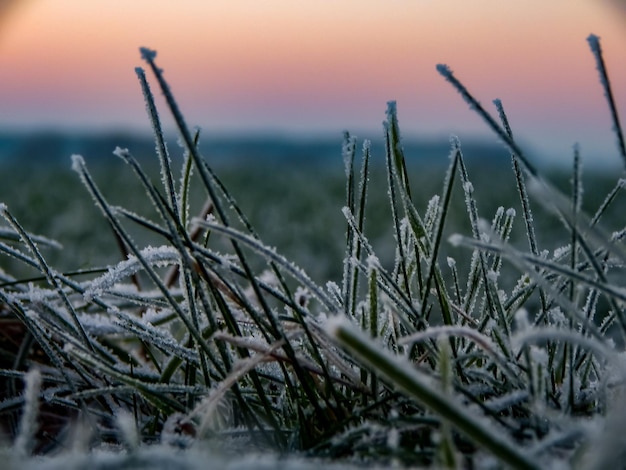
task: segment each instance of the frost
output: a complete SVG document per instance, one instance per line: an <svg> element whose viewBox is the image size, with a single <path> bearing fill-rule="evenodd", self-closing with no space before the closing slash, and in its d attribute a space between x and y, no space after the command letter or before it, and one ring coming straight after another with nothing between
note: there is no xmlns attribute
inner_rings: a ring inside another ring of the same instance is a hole
<svg viewBox="0 0 626 470"><path fill-rule="evenodd" d="M181 413L174 413L168 417L163 426L160 438L161 438L161 443L165 445L183 449L189 448L195 440L196 430L194 423L191 421L186 419L186 416Z"/></svg>
<svg viewBox="0 0 626 470"><path fill-rule="evenodd" d="M453 269L456 267L456 261L455 259L451 257L447 257L447 263L450 268ZM451 239L450 242L452 243Z"/></svg>
<svg viewBox="0 0 626 470"><path fill-rule="evenodd" d="M326 289L330 295L331 294L334 297L338 299L342 298L341 297L341 290L337 283L333 281L328 281L326 284Z"/></svg>
<svg viewBox="0 0 626 470"><path fill-rule="evenodd" d="M503 396L488 400L485 402L485 406L493 413L499 413L505 411L513 406L525 401L529 398L529 393L525 390L515 390Z"/></svg>
<svg viewBox="0 0 626 470"><path fill-rule="evenodd" d="M128 149L117 146L112 153L116 156L126 161L128 161L130 156L130 153Z"/></svg>
<svg viewBox="0 0 626 470"><path fill-rule="evenodd" d="M37 323L40 321L40 317L39 313L34 310L30 309L27 309L25 312L27 317L32 321L36 323Z"/></svg>
<svg viewBox="0 0 626 470"><path fill-rule="evenodd" d="M80 173L85 165L85 163L84 159L81 155L75 154L74 153L71 157L72 163L72 169L76 172Z"/></svg>
<svg viewBox="0 0 626 470"><path fill-rule="evenodd" d="M551 309L547 312L547 314L550 324L556 326L564 326L568 324L568 320L563 312L560 307L556 307Z"/></svg>
<svg viewBox="0 0 626 470"><path fill-rule="evenodd" d="M428 202L427 208L425 213L425 217L426 224L430 225L434 222L439 211L439 202L440 200L439 195L434 195Z"/></svg>
<svg viewBox="0 0 626 470"><path fill-rule="evenodd" d="M372 271L373 270L380 270L381 266L379 258L375 255L373 254L369 254L366 260L366 264L368 268L368 270Z"/></svg>
<svg viewBox="0 0 626 470"><path fill-rule="evenodd" d="M450 235L448 239L449 242L452 246L457 247L461 245L463 241L463 235L456 233L451 235Z"/></svg>
<svg viewBox="0 0 626 470"><path fill-rule="evenodd" d="M294 296L297 304L304 308L307 308L309 303L311 299L311 295L308 289L299 285L296 289Z"/></svg>
<svg viewBox="0 0 626 470"><path fill-rule="evenodd" d="M14 444L14 450L18 456L22 457L29 456L34 446L35 433L38 429L39 396L42 382L42 377L40 371L36 368L31 370L25 375L24 408L20 420L18 434Z"/></svg>
<svg viewBox="0 0 626 470"><path fill-rule="evenodd" d="M387 440L387 445L391 450L395 450L399 448L400 440L400 434L398 429L397 428L393 428L388 431Z"/></svg>
<svg viewBox="0 0 626 470"><path fill-rule="evenodd" d="M514 317L517 331L526 331L530 326L528 315L528 311L523 308L519 308L515 313Z"/></svg>
<svg viewBox="0 0 626 470"><path fill-rule="evenodd" d="M507 217L512 218L516 216L516 210L513 208L508 208L506 212Z"/></svg>
<svg viewBox="0 0 626 470"><path fill-rule="evenodd" d="M473 194L474 190L473 184L469 181L467 181L463 183L463 188L464 192L468 194L468 195Z"/></svg>
<svg viewBox="0 0 626 470"><path fill-rule="evenodd" d="M489 270L487 273L487 276L489 280L495 284L497 282L499 275L499 273L493 270Z"/></svg>
<svg viewBox="0 0 626 470"><path fill-rule="evenodd" d="M344 143L342 149L342 154L343 158L346 177L349 178L352 170L353 162L356 146L356 138L347 133L346 133L344 137Z"/></svg>
<svg viewBox="0 0 626 470"><path fill-rule="evenodd" d="M554 251L553 259L555 260L559 260L568 255L571 250L571 247L568 243L568 245L557 248Z"/></svg>
<svg viewBox="0 0 626 470"><path fill-rule="evenodd" d="M135 449L139 447L140 443L139 434L132 414L123 410L118 412L116 419L116 423L123 440L130 449Z"/></svg>
<svg viewBox="0 0 626 470"><path fill-rule="evenodd" d="M95 297L99 296L121 281L135 274L143 267L137 258L133 256L129 256L127 260L119 263L102 276L88 283L84 296L87 301L91 301ZM172 247L166 245L159 247L147 247L141 251L142 257L149 263L156 266L166 266L178 262L179 258L179 253Z"/></svg>

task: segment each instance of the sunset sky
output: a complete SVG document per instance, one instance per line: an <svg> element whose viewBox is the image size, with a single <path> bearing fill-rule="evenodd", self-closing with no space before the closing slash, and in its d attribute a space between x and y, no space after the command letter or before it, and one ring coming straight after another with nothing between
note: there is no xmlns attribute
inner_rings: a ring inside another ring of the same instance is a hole
<svg viewBox="0 0 626 470"><path fill-rule="evenodd" d="M134 68L142 65L137 47L146 46L158 51L157 60L178 99L190 125L199 125L207 135L259 133L338 136L346 128L361 137L379 138L387 100L397 100L401 125L405 136L423 137L454 134L463 136L488 135L485 126L435 70L436 63L448 64L460 80L487 106L495 98L502 99L516 135L550 158L570 158L572 143L580 142L585 159L617 157L609 114L586 38L592 32L600 36L622 119L626 121L626 7L622 0L318 0L314 1L278 0L0 0L0 131L46 129L103 131L125 129L150 131ZM173 130L169 116L163 115L165 126Z"/></svg>

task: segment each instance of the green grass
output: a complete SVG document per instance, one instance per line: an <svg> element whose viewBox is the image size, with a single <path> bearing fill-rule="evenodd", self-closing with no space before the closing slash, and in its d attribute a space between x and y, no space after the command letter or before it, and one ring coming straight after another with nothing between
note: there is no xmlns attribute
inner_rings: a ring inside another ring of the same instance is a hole
<svg viewBox="0 0 626 470"><path fill-rule="evenodd" d="M183 449L177 458L190 469L208 456L241 462L241 453L294 457L302 467L321 461L375 466L403 465L445 468L611 468L622 460L624 424L619 416L624 370L621 358L626 330L623 281L622 179L592 178L592 191L582 192L581 155L574 151L571 175L557 180L540 172L516 143L501 101L496 101L497 120L488 113L445 65L437 68L510 150L511 172L499 179L465 158L462 144L453 137L446 170L413 168L403 149L395 102L389 102L385 127L386 155L371 155L369 144L345 133L343 145L344 175L290 171L277 180L257 181L254 172L214 168L200 150L198 136L189 130L151 50L141 52L166 100L184 144L184 158L173 168L145 72L136 69L157 143L157 168L146 167L125 148L114 152L128 166L122 174L115 166L92 172L82 156L72 156L73 168L91 198L35 192L1 209L7 224L0 250L13 260L0 280L0 303L6 334L1 346L2 385L8 392L0 410L8 435L7 456L14 465L93 465L162 466L167 449ZM618 153L626 160L620 124L597 40L590 36L618 139ZM70 203L68 215L53 220L67 247L62 251L29 232L46 233L49 223L36 214L53 214ZM70 186L58 173L46 187ZM56 456L36 461L29 458L32 452ZM289 207L283 203L286 194L297 194ZM96 223L90 204L102 215Z"/></svg>

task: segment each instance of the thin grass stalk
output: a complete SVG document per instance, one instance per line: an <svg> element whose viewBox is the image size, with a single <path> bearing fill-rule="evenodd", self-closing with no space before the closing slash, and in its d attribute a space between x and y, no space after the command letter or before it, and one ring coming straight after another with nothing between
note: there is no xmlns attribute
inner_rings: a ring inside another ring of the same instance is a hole
<svg viewBox="0 0 626 470"><path fill-rule="evenodd" d="M13 447L18 456L23 458L31 455L35 444L35 436L39 426L37 421L39 417L39 396L41 392L42 378L39 369L31 369L25 376L24 405L22 415L20 419L18 434Z"/></svg>
<svg viewBox="0 0 626 470"><path fill-rule="evenodd" d="M575 145L573 162L571 202L572 222L573 229L571 233L570 250L570 269L575 270L577 265L578 241L577 231L579 214L581 210L582 200L581 166L579 145ZM563 368L567 368L568 384L566 408L570 410L575 406L575 389L574 373L576 350L569 344L565 344L563 351ZM575 297L575 285L572 279L567 280L568 288L568 296L570 301L576 306ZM574 329L574 324L572 319L570 319L570 329Z"/></svg>
<svg viewBox="0 0 626 470"><path fill-rule="evenodd" d="M236 239L231 237L231 242L237 256L244 270L246 277L250 283L261 306L271 324L271 329L272 333L276 339L284 339L283 348L288 356L290 357L296 374L300 380L305 392L316 409L318 406L318 400L317 395L311 382L311 377L300 366L295 356L295 353L289 340L285 335L283 330L274 317L262 293L258 282L244 256ZM258 237L256 233L240 211L236 209L238 213L247 227L252 233L251 239L256 241L257 246L260 245ZM279 271L276 266L277 260L269 256L268 260L275 273ZM258 325L262 324L252 308L247 312L252 315ZM290 298L291 296L281 275L279 272L278 277L285 289ZM212 174L210 169L206 163L201 162L208 176ZM319 359L319 362L327 374L326 369L319 352L315 352ZM224 187L220 183L220 186L225 194L228 194ZM331 393L336 393L335 388L331 386ZM216 209L219 210L219 206L216 202ZM288 376L285 371L286 380L288 380ZM301 275L307 276L301 271ZM224 228L229 224L225 223ZM314 284L311 282L309 287ZM234 207L238 207L235 203ZM330 380L329 384L333 384ZM265 401L269 404L269 400Z"/></svg>
<svg viewBox="0 0 626 470"><path fill-rule="evenodd" d="M595 226L599 221L602 216L606 212L609 207L615 200L620 191L623 190L626 185L626 179L620 178L612 189L607 195L604 200L595 213L590 222L590 226Z"/></svg>
<svg viewBox="0 0 626 470"><path fill-rule="evenodd" d="M442 420L440 434L440 441L438 444L437 455L439 463L444 468L451 469L455 469L459 468L459 463L457 459L457 453L453 438L452 431L450 424L447 420ZM453 391L453 386L452 353L450 345L446 338L440 337L437 344L439 352L437 365L441 382L442 394L449 397Z"/></svg>
<svg viewBox="0 0 626 470"><path fill-rule="evenodd" d="M230 227L205 220L193 219L193 223L204 227L213 231L221 233L244 245L249 247L264 257L273 261L282 268L301 284L307 287L311 292L331 314L336 314L340 312L340 308L331 297L330 297L301 270L280 255L274 250L267 247L254 238Z"/></svg>
<svg viewBox="0 0 626 470"><path fill-rule="evenodd" d="M329 335L366 365L383 377L391 384L440 416L478 445L489 451L504 463L514 468L532 470L540 469L542 467L522 449L507 438L500 432L483 423L484 418L475 416L454 399L443 395L439 386L429 377L415 369L412 364L391 354L355 328L344 318L338 317L328 322L327 329Z"/></svg>
<svg viewBox="0 0 626 470"><path fill-rule="evenodd" d="M193 158L196 167L215 207L220 219L225 226L229 225L228 217L217 197L208 166L201 157L196 146L193 141L189 129L168 85L163 76L162 70L156 66L154 60L156 56L156 52L146 48L140 48L142 57L150 66L155 76L166 99L168 106L174 117L175 121L187 148L187 150ZM257 298L269 320L273 321L270 309L260 291L249 265L235 240L232 240L234 250L248 276L250 282ZM273 325L275 330L274 334L278 339L282 336L276 331L277 325Z"/></svg>
<svg viewBox="0 0 626 470"><path fill-rule="evenodd" d="M399 318L407 332L412 332L419 328L426 328L427 324L416 309L413 303L402 288L397 282L391 274L378 264L377 267L377 283L381 290L383 290L398 309L394 314ZM369 256L374 256L374 252L364 235L356 231L356 222L353 216L349 212L347 208L344 208L343 213L357 235L361 238L362 244L366 249ZM361 262L356 262L360 267L362 272L367 273L369 268Z"/></svg>
<svg viewBox="0 0 626 470"><path fill-rule="evenodd" d="M373 338L377 338L379 334L378 315L379 304L378 303L377 272L377 268L370 262L370 270L368 278L368 293L369 327L370 336ZM372 395L376 400L378 394L378 388L377 377L375 374L371 374L370 384Z"/></svg>
<svg viewBox="0 0 626 470"><path fill-rule="evenodd" d="M183 167L181 174L180 189L180 193L179 197L180 205L179 209L182 227L187 227L189 219L189 195L192 173L193 175L193 160L189 152L187 151L184 156ZM199 129L196 129L193 138L193 144L196 148L198 146L200 133Z"/></svg>
<svg viewBox="0 0 626 470"><path fill-rule="evenodd" d="M3 304L8 306L22 323L26 326L36 341L46 354L55 368L59 371L70 389L75 392L75 384L68 374L64 364L65 359L70 365L73 362L67 360L65 353L61 350L51 341L45 335L38 326L27 314L20 303L14 302L7 296L3 290L0 290L0 300Z"/></svg>
<svg viewBox="0 0 626 470"><path fill-rule="evenodd" d="M287 298L287 303L291 305L293 310L305 331L310 346L313 354L319 364L325 369L325 365L318 347L310 331L298 306L294 299L290 289L286 282L282 273L275 262L272 259L268 260L270 267L277 278L281 287ZM218 177L208 165L206 168L213 181L224 197L229 205L236 213L239 219L252 237L260 241L260 238L245 215L227 189ZM285 344L288 349L291 345L287 341ZM288 375L284 375L289 384Z"/></svg>
<svg viewBox="0 0 626 470"><path fill-rule="evenodd" d="M580 153L578 145L574 146L574 155L572 179L571 209L572 215L572 221L573 229L571 233L571 238L570 242L571 246L570 253L570 269L575 270L577 265L578 243L577 228L578 224L577 223L581 209L582 201L582 191L581 172ZM574 302L575 288L574 284L570 279L569 284L569 295L570 301Z"/></svg>
<svg viewBox="0 0 626 470"><path fill-rule="evenodd" d="M467 312L471 312L484 281L484 279L480 274L485 272L487 261L485 255L480 251L475 251L472 256L462 308ZM469 178L468 172L463 158L461 158L459 164L459 169L461 176L461 180L465 197L466 208L472 232L472 236L477 240L481 240L481 233L479 227L479 219L477 205L474 195L474 187Z"/></svg>
<svg viewBox="0 0 626 470"><path fill-rule="evenodd" d="M120 371L113 367L108 366L99 361L86 351L82 351L72 345L67 347L74 358L78 360L90 368L95 369L120 382L130 387L141 394L144 398L150 402L158 409L168 415L176 411L182 412L186 409L178 400L164 396L163 392L154 384L146 382L136 377L131 377L128 373Z"/></svg>
<svg viewBox="0 0 626 470"><path fill-rule="evenodd" d="M511 157L519 195L526 228L526 232L530 250L534 255L538 255L539 253L534 226L534 220L526 187L525 179L521 171L519 159L513 152ZM495 99L493 102L498 112L501 121L508 136L513 140L513 133L502 103L501 99Z"/></svg>
<svg viewBox="0 0 626 470"><path fill-rule="evenodd" d="M508 146L510 151L516 155L531 178L532 188L541 193L540 199L549 203L565 223L569 230L572 230L569 206L569 201L563 194L542 178L536 168L532 165L519 146L491 116L469 92L465 86L458 80L446 65L438 64L437 69L442 76L455 87L469 105L471 109L477 112L500 139ZM608 237L597 229L586 225L586 234L595 239L599 244L603 244ZM622 249L612 246L614 254L619 257L622 261L626 262L626 254ZM581 237L581 247L584 252L590 253L587 244ZM600 272L596 263L594 267L599 274ZM623 319L624 326L626 328L626 319ZM594 260L588 260L593 264Z"/></svg>
<svg viewBox="0 0 626 470"><path fill-rule="evenodd" d="M401 181L401 186L406 193L409 199L412 199L411 195L405 156L402 145L397 113L397 106L395 101L389 101L387 104L387 129L389 133L392 153L391 153L394 157L394 163Z"/></svg>
<svg viewBox="0 0 626 470"><path fill-rule="evenodd" d="M128 245L134 255L143 267L145 271L157 288L163 295L177 315L184 323L188 330L207 354L212 354L201 334L187 316L178 303L172 296L170 291L150 264L146 260L140 251L132 241L115 216L110 205L108 203L97 187L86 167L83 158L75 154L73 158L74 161L73 168L80 176L83 182L96 201L98 205L105 215L112 223L119 234Z"/></svg>
<svg viewBox="0 0 626 470"><path fill-rule="evenodd" d="M387 175L388 191L391 207L391 213L395 231L396 245L398 252L396 260L398 272L398 281L402 282L405 294L411 298L411 292L409 285L408 273L406 263L406 256L402 241L399 210L396 192L402 190L397 188L398 182L403 176L401 174L401 163L397 160L401 157L395 152L396 143L393 139L394 137L389 120L383 123L385 132L385 144ZM395 103L389 101L388 106L388 115L392 117L395 112Z"/></svg>
<svg viewBox="0 0 626 470"><path fill-rule="evenodd" d="M447 218L452 191L454 184L454 179L459 160L462 158L460 148L453 143L451 158L451 162L445 177L442 192L441 204L438 212L438 218L434 230L430 255L427 261L428 270L423 290L420 294L421 300L422 315L428 320L428 316L424 314L424 309L427 304L431 286L433 279L438 268L438 255L441 244L445 222ZM448 324L452 323L449 306L447 304L448 295L439 288L443 287L437 282L438 290L438 299L446 304L442 310L444 315L444 321Z"/></svg>
<svg viewBox="0 0 626 470"><path fill-rule="evenodd" d="M227 326L233 335L239 337L243 336L238 324L232 315L231 310L226 303L220 290L216 288L213 282L207 282L213 296L216 301L225 321ZM256 392L260 400L266 414L266 418L275 430L281 429L278 423L274 418L271 408L270 402L255 370L251 370L249 374ZM250 352L244 348L235 348L242 359L246 360L250 358ZM263 429L255 417L256 425L259 429ZM206 272L203 265L200 272ZM281 446L285 446L286 442L280 442ZM251 410L248 411L253 414Z"/></svg>
<svg viewBox="0 0 626 470"><path fill-rule="evenodd" d="M198 282L198 275L192 276L188 268L185 263L182 263L183 289L189 310L191 318L195 328L199 331L201 330L199 319L198 306L196 303L196 294ZM200 364L204 379L204 383L206 387L210 387L211 381L205 354L202 354L202 348L198 346L198 351L200 359ZM193 347L194 342L193 337L189 338L190 347Z"/></svg>
<svg viewBox="0 0 626 470"><path fill-rule="evenodd" d="M61 286L56 275L43 257L36 245L21 225L13 216L4 204L0 204L0 212L13 228L21 236L24 243L32 253L40 271L45 275L48 282L55 290L58 294L73 321L73 327L84 343L91 351L95 352L92 340L87 334L78 318L75 310Z"/></svg>
<svg viewBox="0 0 626 470"><path fill-rule="evenodd" d="M501 225L497 233L503 243L508 243L511 235L516 214L515 210L511 208L506 211L505 214L504 220ZM491 266L491 270L498 274L501 272L502 264L502 258L498 255L494 255Z"/></svg>
<svg viewBox="0 0 626 470"><path fill-rule="evenodd" d="M617 139L618 150L626 167L626 144L623 131L621 126L617 109L603 55L599 37L591 33L587 39L592 52L595 58L598 71L600 76L600 80L609 106L613 123L613 129L616 135Z"/></svg>
<svg viewBox="0 0 626 470"><path fill-rule="evenodd" d="M356 213L358 224L357 226L359 233L363 233L364 229L365 213L368 189L369 171L370 147L369 141L365 141L363 145L363 155L361 167L361 172L359 186L358 209ZM350 304L354 306L356 305L359 286L359 276L355 265L352 267L351 294ZM362 247L361 238L352 234L352 248L351 259L360 260L362 251ZM350 225L348 229L350 230Z"/></svg>
<svg viewBox="0 0 626 470"><path fill-rule="evenodd" d="M189 129L168 85L163 76L162 70L156 66L154 60L156 56L156 52L146 48L141 48L140 50L142 57L150 66L155 76L166 99L168 106L174 117L174 119L188 151L193 158L195 165L213 203L220 219L225 226L229 225L228 217L218 198L208 170L208 166L201 157L196 146L193 141ZM274 321L271 311L264 297L261 292L250 267L245 258L239 246L235 240L231 239L234 251L239 259L242 266L245 270L254 292L266 315L272 324L274 330L273 334L278 339L285 336L279 333L278 325Z"/></svg>
<svg viewBox="0 0 626 470"><path fill-rule="evenodd" d="M127 152L121 151L120 155L129 161L140 177L153 201L170 227L170 232L174 240L177 236L167 217L166 210L160 203L158 195L152 186L148 183L147 178L131 155ZM253 371L252 379L256 386L262 401L267 410L269 406L269 401L265 396L264 390L261 388L255 373ZM246 309L260 328L260 331L266 334L266 328L260 318L254 313L254 309L248 305ZM192 315L192 321L197 324L197 316L194 299L190 295L188 304ZM182 247L182 240L178 240L175 244L179 246L180 254L185 266L189 266L186 253ZM235 328L239 335L240 333L236 327L236 323L233 319L230 323L231 328ZM205 375L205 380L208 380L208 372L205 367L203 361L203 368ZM190 277L185 275L186 282L190 282ZM183 271L189 272L190 268L186 267ZM262 298L259 290L256 296ZM271 413L268 409L268 415L271 420ZM184 229L181 229L181 234L185 234ZM244 297L239 295L240 300ZM253 278L251 283L255 284ZM292 348L287 345L288 350ZM186 244L190 244L189 239ZM229 309L225 309L224 314Z"/></svg>
<svg viewBox="0 0 626 470"><path fill-rule="evenodd" d="M353 256L354 244L354 235L349 224L346 230L346 250L344 258L344 272L342 278L342 285L343 301L345 312L354 318L355 312L355 307L352 303L353 296L351 290L353 286L352 281L354 270L354 265L351 261ZM344 163L346 180L346 205L352 213L355 213L355 192L354 162L356 150L356 139L345 131L342 149L342 154Z"/></svg>
<svg viewBox="0 0 626 470"><path fill-rule="evenodd" d="M512 153L516 154L518 158L528 173L534 177L541 180L539 173L535 167L530 162L516 142L498 124L476 99L471 94L468 90L454 75L448 66L443 64L438 64L436 67L438 72L459 92L471 109L478 113L499 138L508 146Z"/></svg>
<svg viewBox="0 0 626 470"><path fill-rule="evenodd" d="M146 78L144 70L139 67L134 68L139 80L146 105L146 109L150 120L156 142L156 148L160 163L162 180L169 200L170 206L176 218L180 220L179 207L171 167L171 163L170 158L165 141L158 113L151 90Z"/></svg>
<svg viewBox="0 0 626 470"><path fill-rule="evenodd" d="M192 322L196 331L200 331L200 326L199 321L192 284L192 278L189 273L192 272L191 265L191 261L186 251L183 246L184 243L178 234L186 234L184 228L179 226L178 203L174 194L173 179L168 161L169 156L165 155L162 156L162 168L164 173L167 173L168 177L163 176L171 186L172 193L170 193L171 198L172 208L167 206L156 189L149 181L147 176L137 161L128 150L123 150L118 148L114 153L129 163L139 178L156 208L167 225L171 236L171 241L178 250L182 267L183 275L183 291L186 295L187 304ZM201 358L201 364L206 386L210 383L210 377L202 351L202 345L198 345L198 351ZM174 220L170 220L170 211L174 211L172 214ZM151 96L148 89L147 101ZM158 122L153 125L159 125ZM178 226L180 230L174 227Z"/></svg>
<svg viewBox="0 0 626 470"><path fill-rule="evenodd" d="M567 267L527 253L520 252L509 246L501 246L477 241L471 238L454 235L449 239L453 245L464 244L474 248L478 248L488 251L501 253L522 271L527 273L532 277L548 292L553 292L554 296L555 301L561 305L568 316L572 316L577 321L594 337L601 338L601 334L595 326L578 312L578 308L557 292L554 289L548 281L533 268L542 267L571 278L605 293L609 298L613 297L626 302L626 295L620 288L606 284L593 278L583 275L577 271L572 271Z"/></svg>
<svg viewBox="0 0 626 470"><path fill-rule="evenodd" d="M439 64L437 69L441 75L455 87L470 106L471 109L475 110L518 158L523 164L526 170L531 177L536 188L541 190L546 201L550 201L556 211L566 224L571 231L572 226L568 211L565 206L561 201L563 195L542 179L536 169L528 160L522 152L521 148L517 144L496 122L484 109L480 104L458 80L447 66ZM592 256L590 248L582 236L579 239L581 247L599 277L603 277L601 270L596 261ZM587 233L598 239L599 243L603 243L607 238L602 236L591 226ZM626 319L619 315L618 318L624 331L626 331ZM613 250L623 261L625 257L621 250Z"/></svg>

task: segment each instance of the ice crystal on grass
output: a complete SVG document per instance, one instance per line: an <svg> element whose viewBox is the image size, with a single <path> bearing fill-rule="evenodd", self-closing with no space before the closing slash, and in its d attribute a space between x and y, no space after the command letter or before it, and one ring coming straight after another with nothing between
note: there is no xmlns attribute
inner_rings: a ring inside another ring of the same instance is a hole
<svg viewBox="0 0 626 470"><path fill-rule="evenodd" d="M39 397L41 390L42 379L40 369L34 368L27 373L25 377L24 404L23 412L20 421L18 434L14 444L15 453L19 456L28 456L33 451L35 435L38 429L39 411Z"/></svg>

